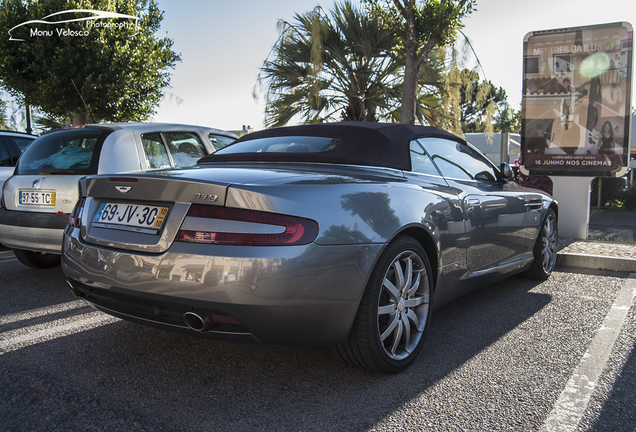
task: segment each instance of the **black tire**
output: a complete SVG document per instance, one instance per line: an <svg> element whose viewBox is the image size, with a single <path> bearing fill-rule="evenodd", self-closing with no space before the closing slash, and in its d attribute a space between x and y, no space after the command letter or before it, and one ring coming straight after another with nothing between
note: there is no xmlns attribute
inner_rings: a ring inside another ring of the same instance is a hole
<svg viewBox="0 0 636 432"><path fill-rule="evenodd" d="M360 304L351 332L346 342L333 348L334 354L342 360L354 366L384 373L398 373L407 368L415 359L422 348L431 317L431 301L433 290L433 281L430 264L426 253L420 243L408 236L398 236L384 251L373 270Z"/></svg>
<svg viewBox="0 0 636 432"><path fill-rule="evenodd" d="M534 260L530 268L524 274L524 276L535 280L546 281L554 269L556 262L558 243L558 223L556 215L552 209L548 209L547 213L537 239L533 250Z"/></svg>
<svg viewBox="0 0 636 432"><path fill-rule="evenodd" d="M55 267L61 264L61 255L41 252L31 251L19 249L14 249L13 252L17 259L23 264L32 268L39 269L46 269Z"/></svg>

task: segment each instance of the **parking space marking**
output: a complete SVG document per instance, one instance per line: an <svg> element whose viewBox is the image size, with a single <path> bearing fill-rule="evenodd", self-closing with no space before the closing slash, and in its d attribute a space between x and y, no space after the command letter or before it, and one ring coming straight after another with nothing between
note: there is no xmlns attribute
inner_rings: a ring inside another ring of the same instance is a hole
<svg viewBox="0 0 636 432"><path fill-rule="evenodd" d="M24 311L0 316L0 326L8 324L31 319L55 313L73 310L83 307L89 307L87 303L82 300L76 300L26 311Z"/></svg>
<svg viewBox="0 0 636 432"><path fill-rule="evenodd" d="M0 333L0 355L17 350L24 347L70 335L94 328L104 325L120 321L119 319L97 311L89 313L62 319L52 321L15 330Z"/></svg>
<svg viewBox="0 0 636 432"><path fill-rule="evenodd" d="M615 301L578 365L574 371L543 426L541 430L546 432L576 431L585 412L591 397L596 387L598 380L608 361L615 342L636 296L636 274L631 274L625 280L619 292Z"/></svg>

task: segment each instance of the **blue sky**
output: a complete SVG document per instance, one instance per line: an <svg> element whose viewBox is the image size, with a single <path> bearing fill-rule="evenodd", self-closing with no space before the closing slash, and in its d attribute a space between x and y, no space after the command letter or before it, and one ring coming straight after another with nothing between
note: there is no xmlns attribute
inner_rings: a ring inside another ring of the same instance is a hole
<svg viewBox="0 0 636 432"><path fill-rule="evenodd" d="M181 54L182 60L173 71L172 84L152 120L197 124L238 131L244 124L260 130L263 126L264 102L255 100L252 96L260 68L278 37L277 24L279 20L292 20L295 13L303 13L318 5L329 11L333 5L333 0L296 0L292 1L272 0L238 0L231 2L224 0L158 0L159 6L165 13L160 36L166 35L174 40L173 50ZM510 104L517 109L521 101L523 37L532 31L626 21L636 26L636 3L630 0L532 0L482 0L477 2L477 10L464 21L464 32L471 41L481 62L487 79L506 90ZM636 105L636 97L633 85L632 105Z"/></svg>

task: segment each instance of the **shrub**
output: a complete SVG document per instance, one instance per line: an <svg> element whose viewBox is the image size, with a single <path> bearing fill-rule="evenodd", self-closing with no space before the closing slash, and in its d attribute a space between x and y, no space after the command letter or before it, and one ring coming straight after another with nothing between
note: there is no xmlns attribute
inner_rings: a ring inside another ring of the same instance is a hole
<svg viewBox="0 0 636 432"><path fill-rule="evenodd" d="M623 207L626 197L625 190L625 179L621 177L622 178L601 178L601 207ZM591 202L592 207L598 204L598 189L599 178L595 178L592 183Z"/></svg>
<svg viewBox="0 0 636 432"><path fill-rule="evenodd" d="M632 209L636 208L636 188L632 187L632 188L622 192L622 196L623 205L628 209Z"/></svg>
<svg viewBox="0 0 636 432"><path fill-rule="evenodd" d="M520 160L516 159L514 163L515 169L515 179L519 184L523 186L541 190L550 194L552 194L553 190L553 184L551 179L547 176L543 176L531 175L527 176L521 173L519 168L520 164Z"/></svg>

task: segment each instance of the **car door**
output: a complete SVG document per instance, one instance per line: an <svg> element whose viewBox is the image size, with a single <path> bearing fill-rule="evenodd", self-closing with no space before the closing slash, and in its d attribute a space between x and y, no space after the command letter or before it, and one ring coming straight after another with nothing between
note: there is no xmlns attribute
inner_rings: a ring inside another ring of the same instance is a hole
<svg viewBox="0 0 636 432"><path fill-rule="evenodd" d="M471 272L486 271L508 266L513 264L517 261L527 259L532 250L533 240L527 228L528 207L526 205L524 190L514 182L503 181L494 165L480 152L465 143L436 138L424 138L418 140L432 157L433 161L451 187L456 190L463 210L466 233L466 253L467 267Z"/></svg>
<svg viewBox="0 0 636 432"><path fill-rule="evenodd" d="M442 255L440 261L442 266L465 261L466 232L463 211L457 194L454 188L450 187L437 168L426 151L416 139L410 142L411 171L404 173L410 183L416 184L436 197L437 200L426 203L426 208L421 209L431 224L436 236L445 246L441 251Z"/></svg>

